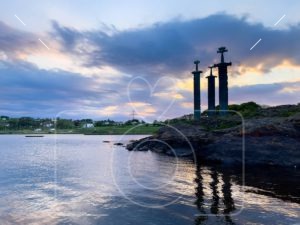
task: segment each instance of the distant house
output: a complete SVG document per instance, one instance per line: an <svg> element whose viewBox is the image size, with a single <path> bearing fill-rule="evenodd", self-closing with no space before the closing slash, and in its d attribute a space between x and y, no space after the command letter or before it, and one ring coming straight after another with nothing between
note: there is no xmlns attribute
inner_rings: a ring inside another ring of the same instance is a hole
<svg viewBox="0 0 300 225"><path fill-rule="evenodd" d="M92 123L85 123L84 125L83 123L83 128L94 128L94 124Z"/></svg>
<svg viewBox="0 0 300 225"><path fill-rule="evenodd" d="M49 122L45 123L41 123L40 125L46 128L51 128L55 125L53 123Z"/></svg>
<svg viewBox="0 0 300 225"><path fill-rule="evenodd" d="M2 121L6 121L9 120L9 117L5 116L1 116L0 118Z"/></svg>

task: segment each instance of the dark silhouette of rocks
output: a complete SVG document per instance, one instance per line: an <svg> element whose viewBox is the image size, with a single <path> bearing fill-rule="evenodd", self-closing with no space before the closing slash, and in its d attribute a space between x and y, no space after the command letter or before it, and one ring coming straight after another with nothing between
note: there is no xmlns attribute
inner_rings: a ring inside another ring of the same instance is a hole
<svg viewBox="0 0 300 225"><path fill-rule="evenodd" d="M229 165L241 165L244 159L246 164L268 165L294 167L300 167L300 104L297 105L292 105L273 107L266 109L258 109L258 114L254 117L245 119L244 130L239 116L235 115L223 117L202 118L200 122L201 126L197 124L178 123L171 126L165 126L161 128L157 134L126 145L128 150L141 151L146 151L150 150L155 152L182 157L193 157L193 152L189 145L191 143L197 157L204 161L224 164ZM245 157L243 160L243 136L245 139ZM293 114L290 116L285 116L289 114Z"/></svg>

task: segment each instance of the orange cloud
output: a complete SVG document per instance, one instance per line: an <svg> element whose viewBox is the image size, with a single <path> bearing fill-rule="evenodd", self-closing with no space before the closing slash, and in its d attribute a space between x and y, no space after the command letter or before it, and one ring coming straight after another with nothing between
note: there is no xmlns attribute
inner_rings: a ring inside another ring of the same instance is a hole
<svg viewBox="0 0 300 225"><path fill-rule="evenodd" d="M178 100L183 99L185 98L179 93L173 92L169 93L171 92L157 92L159 93L154 93L153 96L164 98L170 99L174 99Z"/></svg>
<svg viewBox="0 0 300 225"><path fill-rule="evenodd" d="M193 109L193 103L191 102L181 102L180 105L184 108Z"/></svg>

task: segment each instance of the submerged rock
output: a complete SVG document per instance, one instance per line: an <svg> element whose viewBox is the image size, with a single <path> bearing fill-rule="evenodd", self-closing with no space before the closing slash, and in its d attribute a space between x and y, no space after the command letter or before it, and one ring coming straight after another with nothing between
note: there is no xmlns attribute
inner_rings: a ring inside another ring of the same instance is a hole
<svg viewBox="0 0 300 225"><path fill-rule="evenodd" d="M114 143L114 145L119 146L123 146L125 144L121 143L117 142L119 143Z"/></svg>

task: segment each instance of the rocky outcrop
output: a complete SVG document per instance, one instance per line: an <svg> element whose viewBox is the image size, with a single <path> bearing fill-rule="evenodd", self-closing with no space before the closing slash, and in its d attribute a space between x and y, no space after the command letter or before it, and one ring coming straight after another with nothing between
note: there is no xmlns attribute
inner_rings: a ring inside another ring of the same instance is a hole
<svg viewBox="0 0 300 225"><path fill-rule="evenodd" d="M127 149L131 151L146 151L150 150L159 153L163 153L168 155L172 155L181 157L188 156L192 156L195 151L193 151L194 148L206 145L209 141L208 132L198 126L194 126L185 124L173 126L165 126L160 129L157 134L137 141L131 143L127 145Z"/></svg>
<svg viewBox="0 0 300 225"><path fill-rule="evenodd" d="M209 144L199 151L199 155L200 155L207 160L212 160L221 162L227 164L241 164L244 162L247 164L274 165L283 166L300 166L300 131L297 126L299 120L283 119L277 118L275 119L254 119L245 122L244 131L241 126L223 131L223 135L219 135L211 144Z"/></svg>
<svg viewBox="0 0 300 225"><path fill-rule="evenodd" d="M260 117L288 117L296 113L300 112L300 103L296 104L298 105L284 105L276 106L272 107L262 108L258 110L257 115Z"/></svg>
<svg viewBox="0 0 300 225"><path fill-rule="evenodd" d="M289 117L271 117L251 119L246 120L244 124L238 125L230 128L217 130L209 130L201 128L201 126L193 124L185 124L170 126L166 126L160 129L156 135L128 144L127 149L131 151L146 151L150 150L155 152L182 157L191 157L196 156L201 160L209 162L216 162L229 165L240 165L244 162L250 165L256 164L259 165L269 165L293 167L300 167L300 112ZM211 123L214 124L213 118Z"/></svg>

